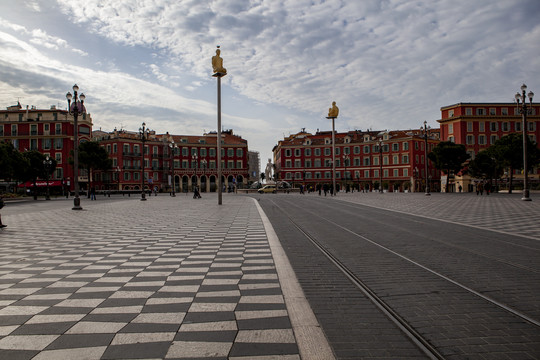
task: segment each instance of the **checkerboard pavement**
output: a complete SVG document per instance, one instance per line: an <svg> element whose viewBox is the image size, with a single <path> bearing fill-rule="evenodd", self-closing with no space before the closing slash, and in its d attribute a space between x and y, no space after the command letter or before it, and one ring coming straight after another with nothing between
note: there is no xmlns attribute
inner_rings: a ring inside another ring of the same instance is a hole
<svg viewBox="0 0 540 360"><path fill-rule="evenodd" d="M181 196L177 197L159 196L144 202L137 199L118 201L83 201L83 211L72 211L70 201L51 201L45 210L12 214L3 210L3 220L8 226L0 235L0 359L202 359L299 360L300 355L264 226L253 199L246 197L226 197L223 206L217 206L215 197L208 196L199 200Z"/></svg>
<svg viewBox="0 0 540 360"><path fill-rule="evenodd" d="M540 227L538 223L538 218L540 214L540 194L536 193L531 194L532 201L520 201L522 196L520 192L512 194L495 194L478 196L474 193L432 193L431 197L421 193L356 193L340 193L334 199L347 201L369 206L460 224L536 239L540 239Z"/></svg>

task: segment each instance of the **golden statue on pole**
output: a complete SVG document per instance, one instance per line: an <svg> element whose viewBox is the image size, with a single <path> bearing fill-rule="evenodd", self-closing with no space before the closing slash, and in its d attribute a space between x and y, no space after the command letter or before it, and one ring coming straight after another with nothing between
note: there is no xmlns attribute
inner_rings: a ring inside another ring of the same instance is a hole
<svg viewBox="0 0 540 360"><path fill-rule="evenodd" d="M212 62L213 72L216 74L222 74L222 76L227 74L227 70L223 67L223 60L220 56L220 51L219 46L217 46L216 55L212 57Z"/></svg>
<svg viewBox="0 0 540 360"><path fill-rule="evenodd" d="M334 101L332 102L332 106L330 109L329 107L328 118L334 118L338 117L339 112L339 108L336 106L336 102Z"/></svg>

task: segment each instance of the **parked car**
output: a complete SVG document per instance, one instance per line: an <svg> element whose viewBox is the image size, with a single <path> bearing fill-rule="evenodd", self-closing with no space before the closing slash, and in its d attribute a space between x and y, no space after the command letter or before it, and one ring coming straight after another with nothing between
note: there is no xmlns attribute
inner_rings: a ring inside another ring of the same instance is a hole
<svg viewBox="0 0 540 360"><path fill-rule="evenodd" d="M276 186L274 185L266 185L257 191L261 194L266 193L276 193Z"/></svg>

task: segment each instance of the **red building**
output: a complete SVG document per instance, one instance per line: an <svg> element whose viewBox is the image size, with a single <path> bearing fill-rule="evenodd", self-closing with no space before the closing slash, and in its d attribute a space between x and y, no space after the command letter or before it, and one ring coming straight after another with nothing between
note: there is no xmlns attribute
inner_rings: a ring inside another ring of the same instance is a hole
<svg viewBox="0 0 540 360"><path fill-rule="evenodd" d="M399 131L353 131L335 134L336 183L342 189L349 187L372 190L378 189L382 179L383 188L393 191L424 191L426 182L425 165L425 139L422 130L415 130ZM280 141L273 149L276 176L278 180L290 182L297 186L301 183L314 188L318 185L332 184L332 131L326 131L313 134L302 131ZM439 187L440 174L428 160L428 176L432 190L436 191ZM439 142L439 131L428 129L427 146L428 154Z"/></svg>
<svg viewBox="0 0 540 360"><path fill-rule="evenodd" d="M441 140L465 145L468 152L473 159L478 152L486 149L502 137L514 133L522 133L522 118L517 109L515 103L459 103L441 108L441 119L437 120L440 124ZM540 137L540 104L532 104L532 114L527 116L527 135L536 143ZM461 185L465 191L473 191L474 184L477 179L472 179L467 174L450 179L451 191L455 191L455 187ZM538 168L534 168L529 176L532 182L538 182L539 176ZM522 181L523 175L521 171L515 170L516 181Z"/></svg>
<svg viewBox="0 0 540 360"><path fill-rule="evenodd" d="M74 118L65 110L57 109L54 105L47 109L38 109L34 106L23 109L20 103L11 106L4 110L0 110L0 141L10 141L16 149L22 152L29 150L36 150L56 160L57 164L49 185L60 189L61 185L74 189L74 177L72 165L68 163L74 144ZM79 134L79 142L91 140L92 119L89 113L84 113L78 118ZM88 179L84 169L80 169L78 179L83 189ZM46 186L46 182L39 182L37 186Z"/></svg>
<svg viewBox="0 0 540 360"><path fill-rule="evenodd" d="M141 172L144 159L145 189L156 189L160 191L170 191L174 182L176 192L191 191L196 184L203 192L216 192L217 174L217 132L211 132L201 136L160 134L151 131L148 138L144 144L144 158L141 154L142 144L139 133L122 130L109 133L98 131L94 132L94 140L98 141L107 151L113 162L112 169L107 172L97 172L92 176L97 190L141 190ZM222 183L226 188L232 190L235 186L241 188L247 185L248 177L248 148L247 141L234 134L232 130L222 131Z"/></svg>

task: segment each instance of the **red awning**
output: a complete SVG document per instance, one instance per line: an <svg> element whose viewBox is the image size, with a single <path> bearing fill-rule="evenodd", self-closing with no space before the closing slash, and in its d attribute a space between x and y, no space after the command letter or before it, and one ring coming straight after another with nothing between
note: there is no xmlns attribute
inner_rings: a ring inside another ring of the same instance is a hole
<svg viewBox="0 0 540 360"><path fill-rule="evenodd" d="M60 180L50 180L48 183L49 186L62 186L62 181ZM46 187L47 185L47 181L41 180L37 180L35 184L37 187ZM33 187L34 185L34 183L30 181L28 181L24 183L18 185L18 187Z"/></svg>

